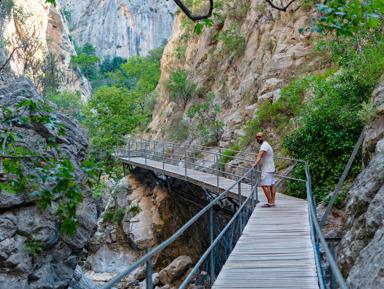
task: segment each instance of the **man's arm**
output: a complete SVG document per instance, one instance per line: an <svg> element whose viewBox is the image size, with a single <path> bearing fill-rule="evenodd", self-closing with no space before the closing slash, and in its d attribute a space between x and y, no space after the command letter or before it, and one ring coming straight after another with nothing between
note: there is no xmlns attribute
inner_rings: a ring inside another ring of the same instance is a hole
<svg viewBox="0 0 384 289"><path fill-rule="evenodd" d="M262 157L265 152L264 150L261 150L259 153L257 158L253 166L254 167L258 166L257 165L260 161Z"/></svg>

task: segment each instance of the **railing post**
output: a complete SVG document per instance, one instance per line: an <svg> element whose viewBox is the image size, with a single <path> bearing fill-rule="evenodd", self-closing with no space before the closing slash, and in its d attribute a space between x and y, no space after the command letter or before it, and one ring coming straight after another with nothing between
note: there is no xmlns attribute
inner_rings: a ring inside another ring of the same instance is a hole
<svg viewBox="0 0 384 289"><path fill-rule="evenodd" d="M331 267L330 268L330 285L331 289L335 289L337 288L336 283L336 277L333 273L333 271ZM335 247L333 242L331 242L331 252L333 257L335 257Z"/></svg>
<svg viewBox="0 0 384 289"><path fill-rule="evenodd" d="M239 200L238 198L239 206L239 210L242 204L241 186L241 180L238 184L238 194ZM243 224L242 223L242 215L240 212L239 217L239 236L241 235L242 231Z"/></svg>
<svg viewBox="0 0 384 289"><path fill-rule="evenodd" d="M219 165L218 160L218 156L216 156L217 170L217 191L218 195L220 193L219 178L219 171L218 167Z"/></svg>
<svg viewBox="0 0 384 289"><path fill-rule="evenodd" d="M213 286L215 275L215 266L214 253L214 249L213 249L210 254L210 283L211 287ZM212 244L214 240L214 236L213 215L213 208L212 206L209 210L210 229L210 244Z"/></svg>
<svg viewBox="0 0 384 289"><path fill-rule="evenodd" d="M151 258L147 261L146 262L146 288L151 289L153 288L152 279L152 258ZM147 247L147 252L148 254L151 250L151 247Z"/></svg>
<svg viewBox="0 0 384 289"><path fill-rule="evenodd" d="M154 141L154 160L157 161L156 156L156 141Z"/></svg>
<svg viewBox="0 0 384 289"><path fill-rule="evenodd" d="M128 158L130 161L130 138L128 141Z"/></svg>
<svg viewBox="0 0 384 289"><path fill-rule="evenodd" d="M195 162L196 164L195 153L195 146L193 146L193 169L196 169Z"/></svg>
<svg viewBox="0 0 384 289"><path fill-rule="evenodd" d="M143 156L143 142L140 138L140 154L142 158Z"/></svg>
<svg viewBox="0 0 384 289"><path fill-rule="evenodd" d="M164 160L165 155L165 151L164 144L163 142L162 155L162 159L163 171L163 175L164 173L165 159Z"/></svg>
<svg viewBox="0 0 384 289"><path fill-rule="evenodd" d="M221 148L219 148L219 152L218 159L220 162L220 167L219 165L220 171L221 173ZM220 176L222 176L224 175L220 173Z"/></svg>
<svg viewBox="0 0 384 289"><path fill-rule="evenodd" d="M184 159L185 167L185 179L187 176L187 150L188 149L184 148L185 152L185 161Z"/></svg>
<svg viewBox="0 0 384 289"><path fill-rule="evenodd" d="M258 169L259 165L257 165L255 170L256 184L255 192L256 194L256 199L255 197L256 201L256 204L259 203L258 196L258 184L259 180L258 175Z"/></svg>
<svg viewBox="0 0 384 289"><path fill-rule="evenodd" d="M147 169L147 140L145 140L145 166Z"/></svg>
<svg viewBox="0 0 384 289"><path fill-rule="evenodd" d="M172 149L172 163L171 161L172 165L175 160L174 158L175 152L174 153L175 148L175 144L173 142Z"/></svg>
<svg viewBox="0 0 384 289"><path fill-rule="evenodd" d="M254 167L252 167L251 176L251 211L255 210L254 209L254 180L253 176L254 172Z"/></svg>

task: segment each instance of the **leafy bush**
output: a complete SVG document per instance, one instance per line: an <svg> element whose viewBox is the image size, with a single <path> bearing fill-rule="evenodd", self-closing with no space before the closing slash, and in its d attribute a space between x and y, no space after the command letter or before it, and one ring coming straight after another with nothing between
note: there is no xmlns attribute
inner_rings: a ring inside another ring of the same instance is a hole
<svg viewBox="0 0 384 289"><path fill-rule="evenodd" d="M121 222L125 215L125 210L122 208L120 208L116 210L113 216L113 222L117 222L115 223Z"/></svg>
<svg viewBox="0 0 384 289"><path fill-rule="evenodd" d="M31 240L27 240L25 244L25 252L31 255L32 256L36 256L44 251L42 247L42 245L45 243L37 239L29 239Z"/></svg>
<svg viewBox="0 0 384 289"><path fill-rule="evenodd" d="M56 104L61 112L69 115L77 120L81 123L83 123L85 119L86 115L86 106L82 99L81 100L80 92L74 93L67 90L59 92L54 92L46 94L46 99Z"/></svg>
<svg viewBox="0 0 384 289"><path fill-rule="evenodd" d="M139 211L140 213L142 209L141 208L138 204L132 204L128 207L127 212L127 213L133 215L133 216L139 213Z"/></svg>
<svg viewBox="0 0 384 289"><path fill-rule="evenodd" d="M240 30L240 28L237 22L232 21L231 24L226 31L222 31L220 35L220 39L224 44L221 51L224 55L235 53L235 57L236 57L240 56L243 51L245 50L246 46L246 41L245 36Z"/></svg>
<svg viewBox="0 0 384 289"><path fill-rule="evenodd" d="M170 98L177 103L182 104L184 108L187 103L192 97L195 93L196 88L196 84L193 83L187 80L188 71L180 68L178 68L173 72L171 73L167 87L170 92Z"/></svg>
<svg viewBox="0 0 384 289"><path fill-rule="evenodd" d="M112 220L114 216L114 213L111 211L105 211L103 214L103 222L108 222Z"/></svg>
<svg viewBox="0 0 384 289"><path fill-rule="evenodd" d="M196 128L197 132L199 132L203 139L204 144L207 144L212 141L218 142L220 137L220 133L222 132L223 122L218 120L217 119L217 115L221 110L218 104L214 103L214 94L210 93L207 99L208 101L201 104L194 103L194 104L187 112L187 117L194 118L197 114L198 118L198 123Z"/></svg>

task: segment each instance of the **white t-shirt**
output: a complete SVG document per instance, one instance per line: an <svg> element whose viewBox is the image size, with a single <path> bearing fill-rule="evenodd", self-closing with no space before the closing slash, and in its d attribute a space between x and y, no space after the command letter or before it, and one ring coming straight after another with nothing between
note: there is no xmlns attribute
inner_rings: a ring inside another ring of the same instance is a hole
<svg viewBox="0 0 384 289"><path fill-rule="evenodd" d="M274 155L273 154L273 150L269 144L265 141L264 141L262 145L260 147L260 151L265 151L265 152L262 157L260 163L262 173L263 172L275 172L274 160L273 159Z"/></svg>

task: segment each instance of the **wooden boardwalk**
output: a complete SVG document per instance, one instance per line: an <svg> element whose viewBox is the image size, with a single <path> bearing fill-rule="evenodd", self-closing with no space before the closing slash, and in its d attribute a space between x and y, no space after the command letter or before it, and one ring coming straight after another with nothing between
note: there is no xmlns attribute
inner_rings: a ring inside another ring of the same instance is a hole
<svg viewBox="0 0 384 289"><path fill-rule="evenodd" d="M260 203L255 209L234 249L223 267L212 288L214 289L247 288L300 289L319 289L315 260L315 255L312 243L307 202L303 200L276 193L276 207L268 208L261 208L261 204L267 202L264 193L259 194ZM162 163L150 160L145 164L145 159L137 157L129 159L119 158L125 163L162 173L169 176L184 180L217 192L217 176L190 169L187 170L187 177L185 177L185 168L167 164L163 167ZM229 188L235 181L220 177L219 182L220 191L222 192ZM251 190L251 186L242 183L242 195L247 196ZM237 196L237 185L230 193L233 197Z"/></svg>

